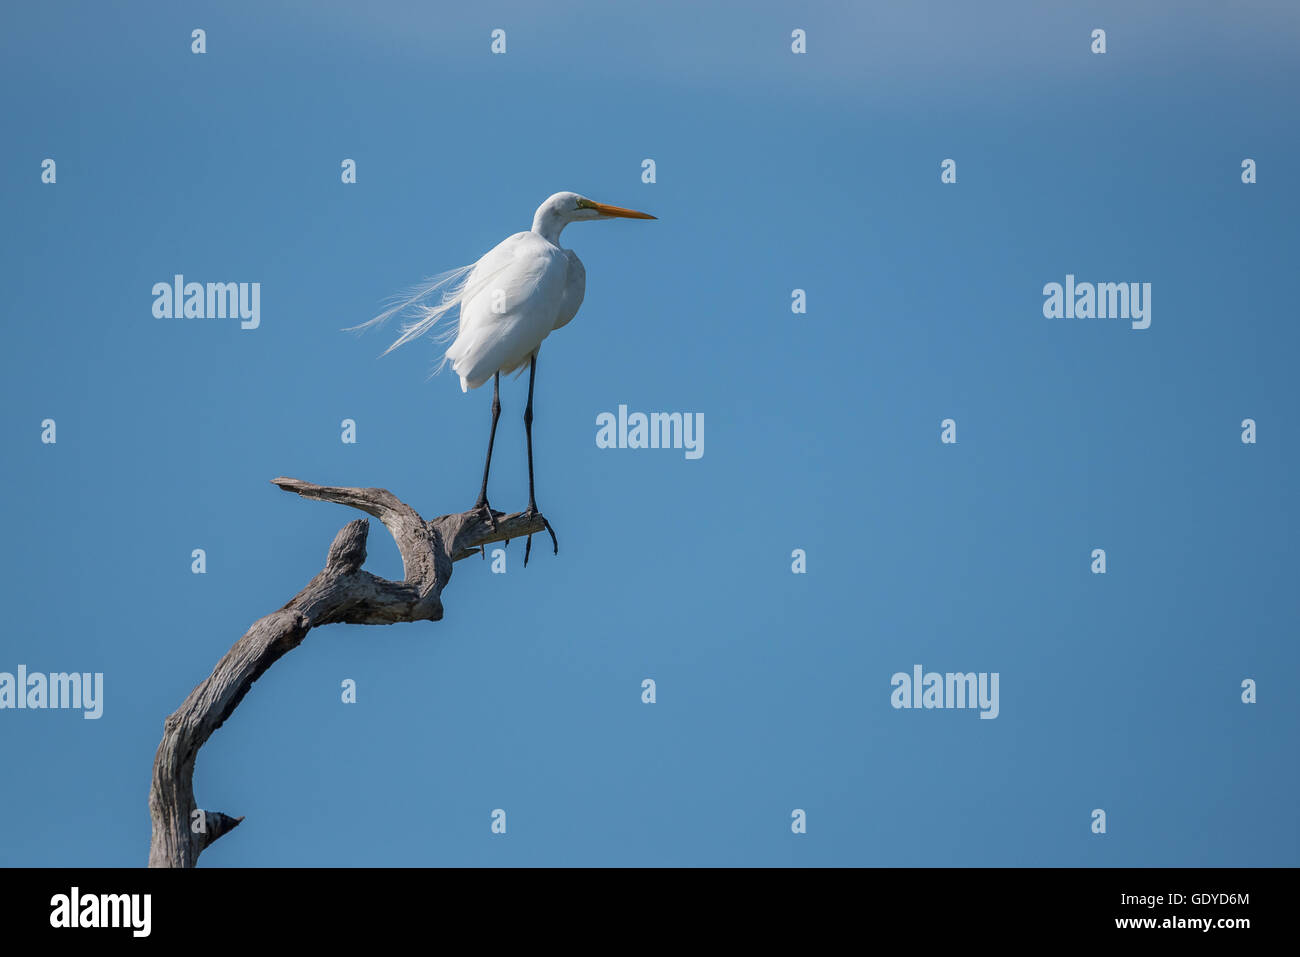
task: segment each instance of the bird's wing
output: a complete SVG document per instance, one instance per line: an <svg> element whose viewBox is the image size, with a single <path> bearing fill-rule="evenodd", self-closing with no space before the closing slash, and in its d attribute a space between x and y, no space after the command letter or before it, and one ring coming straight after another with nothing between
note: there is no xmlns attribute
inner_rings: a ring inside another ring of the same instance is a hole
<svg viewBox="0 0 1300 957"><path fill-rule="evenodd" d="M485 383L498 371L508 373L523 366L555 325L564 296L570 263L563 251L537 234L526 232L512 235L483 257L469 276L460 303L460 318L457 337L445 354L467 390Z"/></svg>
<svg viewBox="0 0 1300 957"><path fill-rule="evenodd" d="M585 268L576 254L567 248L564 252L568 261L567 280L554 329L561 328L575 317L582 303L585 293Z"/></svg>

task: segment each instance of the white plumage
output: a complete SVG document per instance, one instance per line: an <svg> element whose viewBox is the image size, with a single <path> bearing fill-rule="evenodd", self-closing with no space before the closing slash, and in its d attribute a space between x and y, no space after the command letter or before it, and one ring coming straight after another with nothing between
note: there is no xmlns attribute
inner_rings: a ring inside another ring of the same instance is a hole
<svg viewBox="0 0 1300 957"><path fill-rule="evenodd" d="M508 237L473 264L441 274L401 296L387 310L356 329L382 323L396 314L412 315L386 353L430 331L454 309L460 310L455 336L444 357L459 377L463 392L483 385L497 373L509 373L527 366L548 334L573 320L585 295L586 270L574 251L559 247L559 235L569 222L613 218L656 218L637 211L596 203L570 191L551 195L536 211L532 229ZM438 289L444 290L441 302L433 307L425 302Z"/></svg>
<svg viewBox="0 0 1300 957"><path fill-rule="evenodd" d="M476 263L466 282L470 292L461 299L457 337L445 353L466 392L490 380L497 371L507 374L526 365L548 334L575 316L585 291L585 271L574 253L564 250L535 232L527 231L508 237Z"/></svg>

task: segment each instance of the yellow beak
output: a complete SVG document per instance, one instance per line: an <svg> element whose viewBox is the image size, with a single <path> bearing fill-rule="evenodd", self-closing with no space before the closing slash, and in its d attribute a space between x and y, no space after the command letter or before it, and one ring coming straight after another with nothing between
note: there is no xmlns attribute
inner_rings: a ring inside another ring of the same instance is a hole
<svg viewBox="0 0 1300 957"><path fill-rule="evenodd" d="M600 203L592 202L591 206L604 216L624 218L643 219L653 220L658 218L647 213L626 208L609 205Z"/></svg>

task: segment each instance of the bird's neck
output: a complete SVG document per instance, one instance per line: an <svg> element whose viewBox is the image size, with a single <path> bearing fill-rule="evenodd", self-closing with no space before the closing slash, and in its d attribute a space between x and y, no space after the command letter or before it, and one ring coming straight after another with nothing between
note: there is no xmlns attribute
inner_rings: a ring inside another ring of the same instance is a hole
<svg viewBox="0 0 1300 957"><path fill-rule="evenodd" d="M536 212L531 231L540 235L551 243L558 246L560 235L568 221L555 211L543 207Z"/></svg>

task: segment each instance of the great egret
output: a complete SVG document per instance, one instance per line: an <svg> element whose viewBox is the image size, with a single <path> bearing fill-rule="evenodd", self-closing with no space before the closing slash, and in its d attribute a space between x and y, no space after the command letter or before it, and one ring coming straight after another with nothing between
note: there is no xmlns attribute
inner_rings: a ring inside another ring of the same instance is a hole
<svg viewBox="0 0 1300 957"><path fill-rule="evenodd" d="M616 218L655 219L650 213L599 203L572 192L558 192L549 197L536 211L531 229L508 237L474 263L439 275L401 297L380 315L352 329L362 329L403 313L413 316L384 354L426 333L454 308L459 308L459 322L441 365L450 360L464 392L493 381L492 419L482 484L474 509L482 512L494 527L495 519L487 501L487 486L496 427L500 413L499 376L529 366L528 398L524 413L528 455L529 499L525 516L536 516L531 428L534 385L538 351L545 337L574 319L585 294L585 268L575 253L558 245L561 232L571 222ZM435 306L426 305L428 296L443 288L442 302ZM559 548L554 532L546 521L556 554ZM531 535L525 547L525 567L531 550Z"/></svg>

